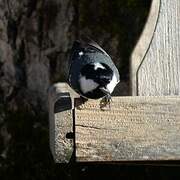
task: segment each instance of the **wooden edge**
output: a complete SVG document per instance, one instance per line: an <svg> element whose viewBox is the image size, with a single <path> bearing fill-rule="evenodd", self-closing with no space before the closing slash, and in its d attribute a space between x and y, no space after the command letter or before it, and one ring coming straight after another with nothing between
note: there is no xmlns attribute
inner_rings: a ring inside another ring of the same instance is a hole
<svg viewBox="0 0 180 180"><path fill-rule="evenodd" d="M100 108L101 100L90 100L75 108L75 131L76 161L79 162L131 162L164 161L166 164L168 160L173 160L175 161L180 160L180 106L180 96L134 96L129 97L112 97L111 107L107 106L102 109Z"/></svg>
<svg viewBox="0 0 180 180"><path fill-rule="evenodd" d="M74 149L73 130L73 111L72 111L74 103L74 97L75 97L79 96L70 88L68 84L64 83L57 83L50 87L48 92L49 114L49 125L50 145L50 149L52 153L55 162L58 163L65 163L69 162L73 154Z"/></svg>
<svg viewBox="0 0 180 180"><path fill-rule="evenodd" d="M138 95L137 88L137 75L139 68L142 63L145 56L148 50L150 45L153 38L153 35L155 31L158 20L159 13L160 9L160 0L153 0L151 6L150 11L146 24L138 42L132 53L131 58L131 65L130 70L131 76L130 74L131 80L131 91L133 96L134 96Z"/></svg>

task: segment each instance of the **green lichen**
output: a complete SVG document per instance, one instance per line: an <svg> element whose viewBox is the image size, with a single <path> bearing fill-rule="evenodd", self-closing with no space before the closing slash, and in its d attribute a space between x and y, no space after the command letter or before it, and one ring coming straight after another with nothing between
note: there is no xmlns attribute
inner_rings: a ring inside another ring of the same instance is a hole
<svg viewBox="0 0 180 180"><path fill-rule="evenodd" d="M70 146L69 148L68 148L65 150L66 158L65 158L67 162L69 162L71 158L73 153L73 148L72 150Z"/></svg>

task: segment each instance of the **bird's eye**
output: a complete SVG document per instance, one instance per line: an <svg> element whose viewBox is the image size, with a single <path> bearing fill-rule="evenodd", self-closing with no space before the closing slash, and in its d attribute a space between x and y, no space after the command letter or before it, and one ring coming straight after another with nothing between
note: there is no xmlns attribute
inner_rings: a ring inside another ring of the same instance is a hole
<svg viewBox="0 0 180 180"><path fill-rule="evenodd" d="M88 52L93 53L95 52L95 49L91 47L89 47L88 50Z"/></svg>

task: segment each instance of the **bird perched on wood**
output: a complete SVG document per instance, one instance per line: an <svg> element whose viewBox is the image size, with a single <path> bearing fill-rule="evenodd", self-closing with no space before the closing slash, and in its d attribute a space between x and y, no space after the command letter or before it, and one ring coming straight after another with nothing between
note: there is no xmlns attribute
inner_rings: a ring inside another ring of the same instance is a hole
<svg viewBox="0 0 180 180"><path fill-rule="evenodd" d="M120 78L118 70L110 57L97 43L93 41L88 38L85 38L78 41L75 41L73 45L70 60L69 79L68 77L69 83L69 85L81 96L86 99L98 99L104 97L108 101L110 100L111 96L111 94L116 86L120 80Z"/></svg>

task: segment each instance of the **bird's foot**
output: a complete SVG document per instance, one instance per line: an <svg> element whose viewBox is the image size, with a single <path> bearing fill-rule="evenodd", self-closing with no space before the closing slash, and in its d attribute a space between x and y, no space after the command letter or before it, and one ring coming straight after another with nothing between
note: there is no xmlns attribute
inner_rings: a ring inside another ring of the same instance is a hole
<svg viewBox="0 0 180 180"><path fill-rule="evenodd" d="M111 95L109 94L105 96L105 98L104 96L100 102L100 109L103 110L105 110L103 108L107 107L108 104L110 110L111 107L111 105L110 107L112 100Z"/></svg>

